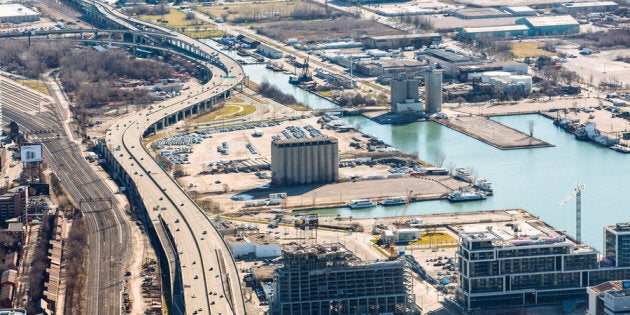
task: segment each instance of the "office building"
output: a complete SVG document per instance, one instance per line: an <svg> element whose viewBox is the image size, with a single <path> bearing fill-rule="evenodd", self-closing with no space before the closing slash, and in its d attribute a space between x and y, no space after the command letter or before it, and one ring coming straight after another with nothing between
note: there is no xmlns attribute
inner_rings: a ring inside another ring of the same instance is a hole
<svg viewBox="0 0 630 315"><path fill-rule="evenodd" d="M625 280L623 281L610 281L594 286L588 288L587 290L589 297L587 314L592 315L613 315L630 314L630 280Z"/></svg>
<svg viewBox="0 0 630 315"><path fill-rule="evenodd" d="M613 226L604 227L604 246L605 250L604 254L606 258L611 260L613 266L618 267L630 267L630 222L626 223L619 223Z"/></svg>
<svg viewBox="0 0 630 315"><path fill-rule="evenodd" d="M20 217L23 213L25 209L26 205L26 190L21 188L14 191L5 193L0 196L0 227L7 228L8 224L7 220L17 217Z"/></svg>
<svg viewBox="0 0 630 315"><path fill-rule="evenodd" d="M626 279L630 276L630 267L618 268L605 264L605 260L600 260L596 250L587 245L577 243L572 239L540 221L527 221L518 223L498 224L474 224L460 227L460 245L457 253L460 276L460 283L456 293L456 300L465 310L517 307L552 304L559 304L569 301L587 301L586 288L608 281Z"/></svg>
<svg viewBox="0 0 630 315"><path fill-rule="evenodd" d="M282 250L284 265L275 271L272 297L270 303L270 313L276 315L346 314L419 314L419 310L415 304L415 297L412 291L412 275L402 260L371 262L363 262L340 244L329 244L312 246L298 245L289 245Z"/></svg>
<svg viewBox="0 0 630 315"><path fill-rule="evenodd" d="M331 137L320 137L316 138L304 138L298 139L276 140L272 141L271 147L272 165L272 185L287 186L322 183L332 183L338 180L339 173L338 140Z"/></svg>

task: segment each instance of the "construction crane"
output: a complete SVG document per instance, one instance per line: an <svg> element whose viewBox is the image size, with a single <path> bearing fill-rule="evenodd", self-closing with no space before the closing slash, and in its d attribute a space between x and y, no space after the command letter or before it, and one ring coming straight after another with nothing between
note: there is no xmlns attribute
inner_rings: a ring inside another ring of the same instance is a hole
<svg viewBox="0 0 630 315"><path fill-rule="evenodd" d="M395 225L398 230L402 224L401 222L401 218L404 218L406 214L409 205L411 201L411 199L413 192L414 191L410 190L406 198L406 202L404 206L400 216L397 219ZM390 259L393 259L399 256L396 254L394 246L391 245L393 244L387 244L388 250L389 248ZM401 245L399 249L399 253L404 250L404 245Z"/></svg>
<svg viewBox="0 0 630 315"><path fill-rule="evenodd" d="M585 184L579 184L578 182L578 186L561 201L559 203L560 206L564 205L568 201L575 196L576 200L576 241L581 244L581 196L582 192L585 188Z"/></svg>

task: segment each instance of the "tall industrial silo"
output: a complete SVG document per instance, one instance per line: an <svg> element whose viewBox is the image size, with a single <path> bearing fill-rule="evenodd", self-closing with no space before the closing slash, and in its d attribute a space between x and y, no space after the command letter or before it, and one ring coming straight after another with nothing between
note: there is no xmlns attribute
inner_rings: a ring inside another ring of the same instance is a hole
<svg viewBox="0 0 630 315"><path fill-rule="evenodd" d="M442 78L443 70L436 70L433 65L424 73L425 87L425 113L430 114L436 113L441 111L442 97Z"/></svg>

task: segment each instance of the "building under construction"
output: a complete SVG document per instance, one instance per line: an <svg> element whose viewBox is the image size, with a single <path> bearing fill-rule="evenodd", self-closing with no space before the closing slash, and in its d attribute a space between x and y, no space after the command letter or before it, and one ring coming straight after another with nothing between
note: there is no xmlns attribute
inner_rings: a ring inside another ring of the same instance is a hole
<svg viewBox="0 0 630 315"><path fill-rule="evenodd" d="M272 184L281 186L302 185L307 184L336 182L338 179L338 140L331 137L319 137L317 138L304 138L298 139L276 140L272 141L271 148L272 162Z"/></svg>
<svg viewBox="0 0 630 315"><path fill-rule="evenodd" d="M419 310L415 303L415 297L413 293L411 272L406 268L403 260L398 260L375 262L363 262L340 244L312 245L287 245L282 252L284 266L275 271L273 296L271 297L270 308L271 314L284 315L339 314L420 314Z"/></svg>

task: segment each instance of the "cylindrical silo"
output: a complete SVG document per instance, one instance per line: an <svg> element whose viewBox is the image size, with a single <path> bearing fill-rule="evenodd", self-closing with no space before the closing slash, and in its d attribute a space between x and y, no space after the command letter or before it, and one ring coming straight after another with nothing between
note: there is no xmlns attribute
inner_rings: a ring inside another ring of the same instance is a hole
<svg viewBox="0 0 630 315"><path fill-rule="evenodd" d="M424 72L425 88L425 103L426 113L430 114L439 112L441 111L442 97L442 75L443 71L432 68Z"/></svg>

